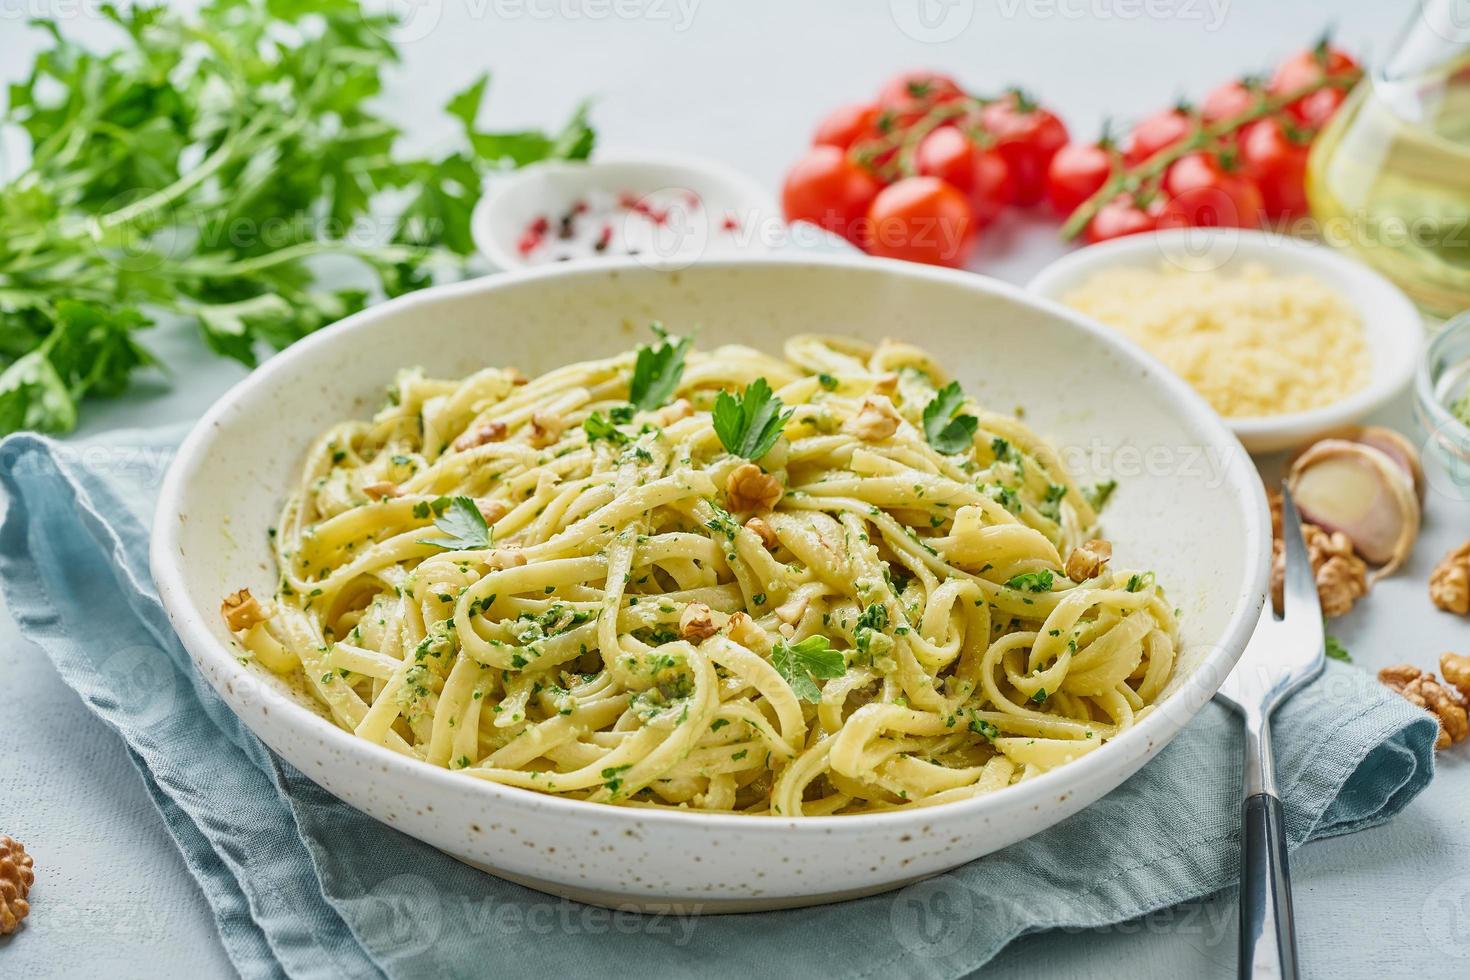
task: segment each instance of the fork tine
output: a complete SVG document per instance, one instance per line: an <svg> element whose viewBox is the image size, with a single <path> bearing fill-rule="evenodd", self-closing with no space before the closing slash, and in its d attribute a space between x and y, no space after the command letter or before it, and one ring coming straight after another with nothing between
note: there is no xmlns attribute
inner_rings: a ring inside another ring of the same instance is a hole
<svg viewBox="0 0 1470 980"><path fill-rule="evenodd" d="M1322 615L1319 595L1304 538L1300 517L1286 482L1282 482L1282 527L1284 551L1283 620L1309 617L1320 621Z"/></svg>

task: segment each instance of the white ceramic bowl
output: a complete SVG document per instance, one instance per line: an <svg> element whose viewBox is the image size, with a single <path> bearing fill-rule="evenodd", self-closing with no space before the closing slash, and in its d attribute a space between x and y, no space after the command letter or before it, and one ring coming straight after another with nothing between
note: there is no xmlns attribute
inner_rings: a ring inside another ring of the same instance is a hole
<svg viewBox="0 0 1470 980"><path fill-rule="evenodd" d="M301 341L254 372L217 403L185 440L163 486L152 541L152 570L168 614L197 666L246 724L275 751L344 801L463 860L537 889L597 903L726 911L812 904L884 890L959 865L1044 829L1105 795L1156 754L1206 702L1242 651L1263 604L1268 572L1269 519L1262 487L1240 445L1194 393L1145 354L1081 317L1009 286L970 274L871 259L767 258L702 264L671 272L629 262L565 265L427 290L374 307ZM243 586L268 595L276 584L266 533L312 439L334 421L371 414L398 368L421 364L431 375L457 377L489 364L510 364L532 375L577 359L611 355L641 340L654 317L677 329L697 328L701 346L737 341L778 352L785 337L807 330L910 338L936 353L968 391L993 406L1026 406L1027 420L1073 458L1094 458L1121 483L1104 519L1121 565L1154 569L1182 612L1183 647L1178 675L1162 703L1135 728L1068 766L988 796L927 809L841 817L761 818L604 806L484 782L404 757L339 730L278 680L238 661L218 612L221 596Z"/></svg>
<svg viewBox="0 0 1470 980"><path fill-rule="evenodd" d="M615 151L600 154L591 161L549 161L493 177L471 216L471 234L482 255L497 269L514 270L533 264L517 249L520 237L529 224L539 216L550 216L553 222L577 200L597 191L614 197L625 193L641 198L647 195L691 194L698 198L698 208L673 208L674 220L643 244L655 264L688 264L699 258L768 250L768 239L784 227L770 193L748 177L719 163L671 154L621 154ZM741 227L727 234L720 225L726 215L733 215ZM615 228L620 229L626 217L615 220Z"/></svg>
<svg viewBox="0 0 1470 980"><path fill-rule="evenodd" d="M1361 316L1371 369L1368 386L1330 405L1308 411L1266 417L1228 418L1224 420L1249 451L1265 453L1296 447L1328 431L1355 422L1377 409L1405 388L1413 377L1423 336L1423 321L1411 301L1393 284L1373 270L1324 246L1277 234L1231 229L1180 229L1133 236L1081 249L1052 263L1030 281L1027 290L1056 301L1100 271L1118 267L1158 267L1164 263L1185 263L1233 274L1246 264L1259 264L1279 275L1308 274L1345 297Z"/></svg>

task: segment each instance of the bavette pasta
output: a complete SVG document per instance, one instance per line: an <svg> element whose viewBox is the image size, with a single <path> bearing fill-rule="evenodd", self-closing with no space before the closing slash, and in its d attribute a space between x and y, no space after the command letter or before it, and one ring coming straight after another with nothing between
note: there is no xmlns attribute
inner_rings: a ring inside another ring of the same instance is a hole
<svg viewBox="0 0 1470 980"><path fill-rule="evenodd" d="M299 680L338 726L389 749L472 777L592 802L783 816L844 814L943 803L994 791L1082 756L1136 722L1158 699L1175 668L1175 613L1150 574L1111 569L1109 544L1096 538L1097 511L1111 486L1079 487L1052 448L1017 419L976 406L928 353L907 344L812 336L791 338L781 359L738 345L702 352L659 328L654 342L609 359L570 364L528 381L513 369L490 368L453 382L404 371L372 420L338 423L314 444L272 535L281 584L269 602L239 591L222 608L248 659Z"/></svg>

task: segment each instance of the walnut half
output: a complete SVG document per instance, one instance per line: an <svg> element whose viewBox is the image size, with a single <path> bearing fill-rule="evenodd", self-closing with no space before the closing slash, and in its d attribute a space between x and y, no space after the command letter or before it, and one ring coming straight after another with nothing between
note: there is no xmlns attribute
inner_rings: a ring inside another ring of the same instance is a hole
<svg viewBox="0 0 1470 980"><path fill-rule="evenodd" d="M1442 610L1462 615L1470 613L1470 540L1445 555L1432 571L1429 581L1430 596L1435 605Z"/></svg>
<svg viewBox="0 0 1470 980"><path fill-rule="evenodd" d="M29 912L28 895L29 889L34 882L33 860L20 843L7 835L0 834L0 936L7 935L15 931Z"/></svg>
<svg viewBox="0 0 1470 980"><path fill-rule="evenodd" d="M770 511L779 503L784 491L779 481L774 477L765 473L754 463L743 463L730 472L726 482L727 501L729 510L733 512Z"/></svg>
<svg viewBox="0 0 1470 980"><path fill-rule="evenodd" d="M1442 685L1432 673L1425 673L1406 663L1379 670L1379 680L1417 706L1431 713L1440 724L1440 732L1435 744L1436 749L1442 749L1464 740L1470 733L1470 718L1460 692Z"/></svg>
<svg viewBox="0 0 1470 980"><path fill-rule="evenodd" d="M1073 549L1066 562L1065 571L1068 578L1076 582L1084 582L1096 577L1102 572L1112 557L1112 547L1109 541L1094 538Z"/></svg>

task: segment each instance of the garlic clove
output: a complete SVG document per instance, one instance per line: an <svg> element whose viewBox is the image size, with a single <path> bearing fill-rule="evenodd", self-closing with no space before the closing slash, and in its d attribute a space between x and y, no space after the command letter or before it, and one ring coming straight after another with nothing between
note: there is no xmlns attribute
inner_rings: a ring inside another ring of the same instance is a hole
<svg viewBox="0 0 1470 980"><path fill-rule="evenodd" d="M1383 452L1410 477L1418 500L1422 505L1425 495L1425 480L1418 449L1410 440L1395 430L1380 426L1348 426L1327 433L1321 438L1342 440L1358 443Z"/></svg>
<svg viewBox="0 0 1470 980"><path fill-rule="evenodd" d="M1367 444L1339 439L1324 439L1307 448L1294 462L1289 478L1293 496L1304 519L1330 532L1342 531L1353 543L1355 550L1368 562L1380 566L1371 577L1372 582L1391 573L1408 557L1420 528L1420 506L1409 473L1390 455Z"/></svg>

